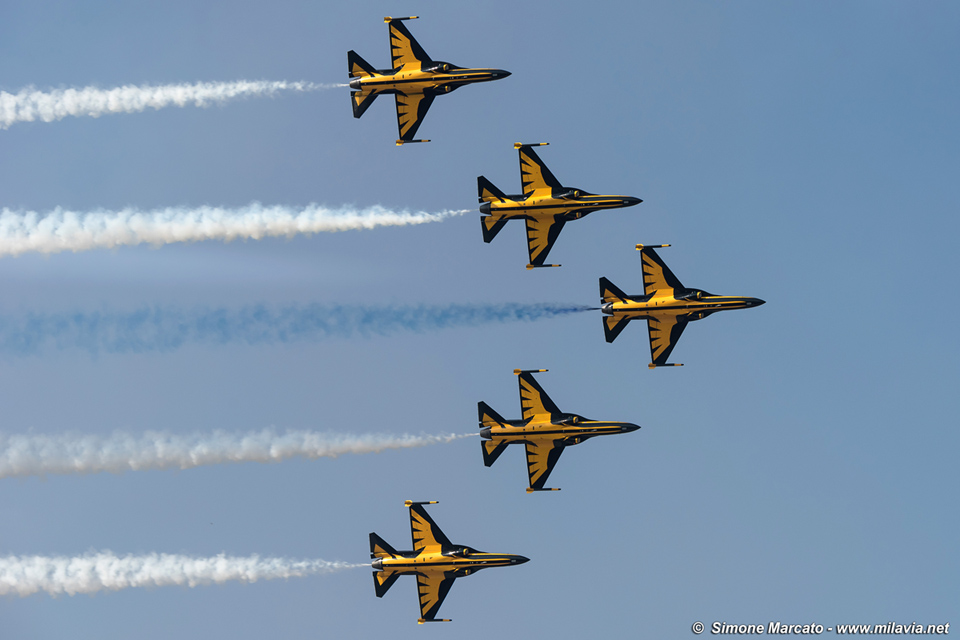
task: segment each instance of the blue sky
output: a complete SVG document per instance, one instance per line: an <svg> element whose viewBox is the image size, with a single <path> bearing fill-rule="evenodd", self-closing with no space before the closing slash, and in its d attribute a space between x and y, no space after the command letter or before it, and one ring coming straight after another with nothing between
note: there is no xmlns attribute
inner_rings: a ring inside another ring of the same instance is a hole
<svg viewBox="0 0 960 640"><path fill-rule="evenodd" d="M950 3L859 2L525 3L122 3L8 2L0 12L0 90L251 79L344 82L349 48L380 68L389 60L384 15L421 15L408 26L431 56L461 65L508 69L513 76L437 99L419 133L434 142L397 148L392 100L380 98L359 121L351 118L346 89L236 101L220 106L20 124L0 132L0 206L31 210L263 204L378 206L433 211L474 208L476 175L510 193L520 184L514 142L551 142L539 154L562 183L588 191L639 196L644 204L568 224L550 256L563 268L526 271L522 226L511 222L489 246L482 243L477 213L424 226L223 244L212 242L0 259L0 314L122 312L158 305L181 309L269 304L379 305L529 302L597 304L600 275L631 293L643 289L634 243L672 243L660 253L686 286L767 300L760 309L717 315L689 326L672 359L685 367L649 371L646 331L631 325L613 345L605 344L598 311L535 322L281 344L192 344L171 351L111 354L52 346L35 355L0 354L3 434L287 429L403 433L472 432L480 399L510 419L519 415L514 368L549 368L539 379L562 410L643 425L641 431L569 449L550 480L561 492L527 495L521 452L512 449L488 470L474 438L420 449L321 460L0 481L0 555L118 553L254 554L364 562L371 530L400 548L410 544L404 499L440 500L430 511L452 540L484 550L526 555L530 563L458 580L440 612L455 622L418 629L415 581L406 577L378 601L367 570L245 585L127 590L93 596L0 598L0 625L11 638L206 638L423 636L684 637L693 622L958 623L957 409L956 273L960 11Z"/></svg>

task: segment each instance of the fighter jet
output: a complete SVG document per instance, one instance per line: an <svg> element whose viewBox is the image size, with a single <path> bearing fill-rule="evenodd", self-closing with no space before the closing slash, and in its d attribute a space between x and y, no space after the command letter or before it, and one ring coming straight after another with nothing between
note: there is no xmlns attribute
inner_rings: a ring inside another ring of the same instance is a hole
<svg viewBox="0 0 960 640"><path fill-rule="evenodd" d="M579 189L562 186L531 147L544 146L549 143L524 144L515 142L514 146L519 152L521 179L523 193L518 195L506 195L483 176L478 177L478 189L483 237L484 242L490 243L509 219L526 219L527 240L529 257L528 270L539 267L559 267L559 264L543 264L566 222L578 219L598 210L633 206L642 202L639 198L617 195L596 195Z"/></svg>
<svg viewBox="0 0 960 640"><path fill-rule="evenodd" d="M463 85L500 79L509 76L509 72L500 69L464 68L445 62L432 60L401 21L416 19L417 15L403 18L384 17L384 21L389 25L390 41L393 69L376 70L353 50L348 52L349 86L356 91L351 92L354 118L360 118L378 96L384 94L395 94L399 134L397 145L414 142L430 142L424 139L413 139L435 97L455 90Z"/></svg>
<svg viewBox="0 0 960 640"><path fill-rule="evenodd" d="M483 460L486 466L491 466L509 444L525 444L529 482L527 492L559 490L543 487L565 447L575 445L593 437L631 432L641 428L633 423L593 421L576 414L561 412L531 374L547 370L517 370L513 373L519 376L519 383L522 417L520 421L506 421L483 401L478 403L478 409Z"/></svg>
<svg viewBox="0 0 960 640"><path fill-rule="evenodd" d="M381 597L386 593L400 575L416 575L417 579L421 616L417 624L428 622L447 622L451 620L435 618L455 579L467 576L484 568L517 565L527 562L528 558L519 555L493 554L479 551L474 548L452 544L424 509L424 504L437 504L437 501L417 502L408 500L403 504L410 509L411 528L414 551L397 551L374 532L369 535L374 580L376 596Z"/></svg>
<svg viewBox="0 0 960 640"><path fill-rule="evenodd" d="M766 303L758 298L719 296L701 290L684 287L653 249L671 245L637 245L636 249L641 252L645 295L627 295L605 278L599 280L603 319L606 341L613 342L630 320L647 319L652 361L649 365L651 369L661 366L683 366L678 363L668 363L667 360L688 322L701 319L722 310L750 308Z"/></svg>

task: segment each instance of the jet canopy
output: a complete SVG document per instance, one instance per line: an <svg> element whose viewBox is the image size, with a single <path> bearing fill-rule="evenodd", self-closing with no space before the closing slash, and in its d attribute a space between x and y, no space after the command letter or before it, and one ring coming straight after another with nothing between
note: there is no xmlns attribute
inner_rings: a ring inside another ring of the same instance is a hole
<svg viewBox="0 0 960 640"><path fill-rule="evenodd" d="M461 68L448 62L438 61L433 61L427 66L423 67L423 71L430 72L436 72L445 73L454 70L460 69Z"/></svg>
<svg viewBox="0 0 960 640"><path fill-rule="evenodd" d="M677 299L682 300L700 300L706 297L713 297L714 294L709 293L705 291L697 289L686 289L684 292L677 295Z"/></svg>
<svg viewBox="0 0 960 640"><path fill-rule="evenodd" d="M449 557L467 557L477 552L476 550L468 547L457 547L451 550L443 552L442 556L443 555Z"/></svg>

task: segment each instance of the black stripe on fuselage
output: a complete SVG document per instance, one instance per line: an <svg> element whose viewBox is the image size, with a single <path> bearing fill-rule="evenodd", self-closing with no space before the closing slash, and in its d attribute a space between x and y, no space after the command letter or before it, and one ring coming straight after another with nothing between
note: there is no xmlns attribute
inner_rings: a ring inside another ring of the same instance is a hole
<svg viewBox="0 0 960 640"><path fill-rule="evenodd" d="M523 211L528 212L532 210L543 209L543 210L554 209L600 208L618 208L624 206L621 204L612 204L605 207L603 202L574 202L572 203L562 204L540 205L517 206L501 205L496 203L492 203L491 214L503 212L516 211Z"/></svg>

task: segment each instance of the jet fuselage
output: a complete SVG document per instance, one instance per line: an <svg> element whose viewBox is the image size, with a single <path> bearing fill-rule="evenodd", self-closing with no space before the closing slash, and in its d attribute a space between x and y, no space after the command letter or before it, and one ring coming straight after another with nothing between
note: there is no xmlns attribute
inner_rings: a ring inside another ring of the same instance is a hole
<svg viewBox="0 0 960 640"><path fill-rule="evenodd" d="M510 72L499 69L475 68L460 68L448 63L438 61L429 65L407 64L397 69L377 70L374 75L354 78L349 83L350 87L355 90L388 93L398 92L406 94L415 93L428 93L439 94L448 93L467 84L496 80L510 76Z"/></svg>
<svg viewBox="0 0 960 640"><path fill-rule="evenodd" d="M533 418L527 421L506 421L501 425L488 426L481 429L480 437L487 440L502 440L512 443L532 441L559 441L566 446L577 444L593 437L631 432L641 428L637 425L625 422L610 422L590 420L574 414L568 414L556 421L552 421L548 415L543 419Z"/></svg>
<svg viewBox="0 0 960 640"><path fill-rule="evenodd" d="M518 555L486 553L467 547L460 546L448 552L432 552L426 551L419 554L415 552L401 552L395 557L377 558L372 564L373 569L403 573L434 572L439 573L456 572L458 578L486 568L517 565L529 562L528 558Z"/></svg>
<svg viewBox="0 0 960 640"><path fill-rule="evenodd" d="M510 195L503 201L484 202L479 208L481 213L491 215L503 219L532 218L551 218L562 214L567 221L581 218L596 210L628 207L638 204L643 201L633 197L617 195L596 195L574 189L557 192L553 189L537 189L527 194Z"/></svg>
<svg viewBox="0 0 960 640"><path fill-rule="evenodd" d="M671 290L659 290L649 295L631 296L625 300L604 303L601 307L602 313L615 316L619 315L631 318L642 319L659 316L676 315L688 315L687 320L698 320L718 311L758 307L766 302L757 298L714 295L698 289L686 289L682 294Z"/></svg>

